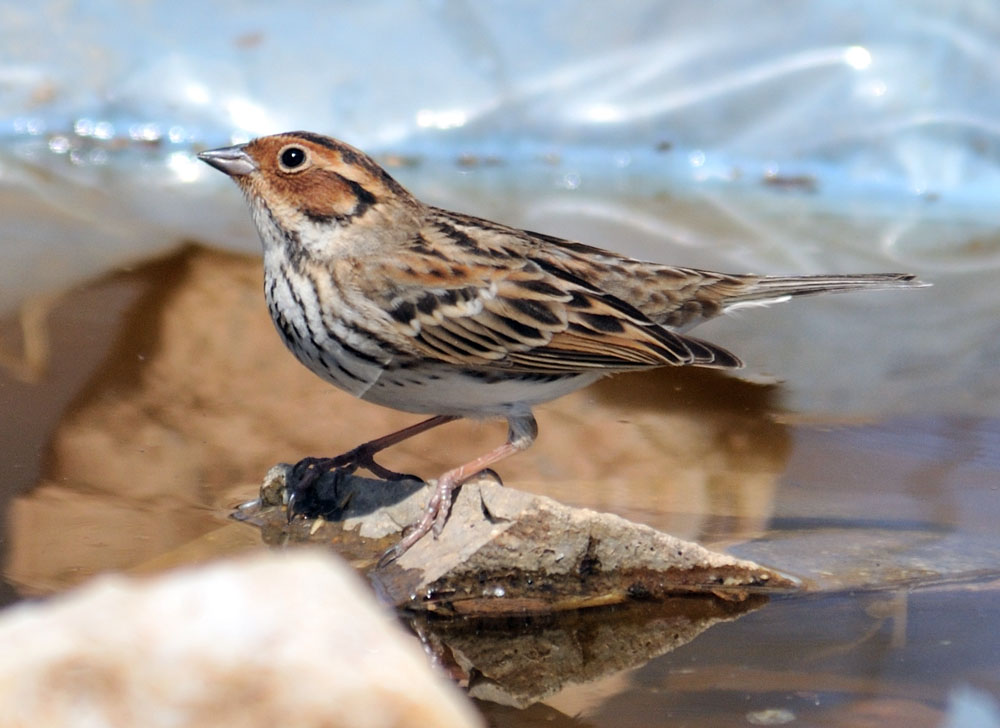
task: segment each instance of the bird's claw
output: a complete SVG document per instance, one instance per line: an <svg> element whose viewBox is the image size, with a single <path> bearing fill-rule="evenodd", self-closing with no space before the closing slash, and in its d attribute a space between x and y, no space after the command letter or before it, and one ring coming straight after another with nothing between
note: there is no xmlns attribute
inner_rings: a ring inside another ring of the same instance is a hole
<svg viewBox="0 0 1000 728"><path fill-rule="evenodd" d="M304 458L293 466L291 476L286 484L286 503L287 517L289 522L300 512L306 512L302 501L310 501L302 496L319 481L323 474L338 470L347 476L362 468L366 469L377 477L391 481L413 480L423 482L421 478L415 475L395 472L380 465L374 459L374 452L364 444L352 450L332 458L314 457Z"/></svg>

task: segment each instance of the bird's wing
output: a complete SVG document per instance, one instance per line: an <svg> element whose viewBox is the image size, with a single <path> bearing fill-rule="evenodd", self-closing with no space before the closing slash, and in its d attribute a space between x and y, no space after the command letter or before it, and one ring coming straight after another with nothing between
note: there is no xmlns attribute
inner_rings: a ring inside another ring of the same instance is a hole
<svg viewBox="0 0 1000 728"><path fill-rule="evenodd" d="M587 280L612 295L629 302L651 320L674 331L683 331L728 311L747 306L764 306L802 296L831 293L925 287L913 274L894 273L787 276L767 276L752 274L732 274L640 261L579 243L539 233L523 231L525 238L538 249L545 251L549 260L566 272Z"/></svg>
<svg viewBox="0 0 1000 728"><path fill-rule="evenodd" d="M738 358L720 347L664 329L627 302L515 245L519 238L508 236L500 225L493 232L477 230L473 237L446 219L430 220L415 240L382 261L367 261L365 267L370 273L367 295L377 297L395 332L404 336L425 357L457 365L537 372L575 372L599 369L622 370L670 365L690 365L725 368L742 366Z"/></svg>

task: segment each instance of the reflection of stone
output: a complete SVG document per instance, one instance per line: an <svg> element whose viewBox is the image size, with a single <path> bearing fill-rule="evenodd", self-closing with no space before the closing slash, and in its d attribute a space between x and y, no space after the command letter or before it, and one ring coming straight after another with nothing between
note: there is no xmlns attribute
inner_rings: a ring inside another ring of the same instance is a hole
<svg viewBox="0 0 1000 728"><path fill-rule="evenodd" d="M379 608L364 584L337 560L321 552L305 553L301 551L218 563L146 580L104 577L73 593L42 603L13 607L0 616L0 722L5 726L216 726L220 724L259 728L281 725L365 728L481 725L481 721L459 692L431 670L422 651L399 627L390 611Z"/></svg>
<svg viewBox="0 0 1000 728"><path fill-rule="evenodd" d="M787 427L774 419L775 387L752 384L714 370L683 368L620 375L600 381L585 391L586 397L559 401L562 433L549 426L545 431L546 436L573 439L587 456L559 458L565 476L546 486L543 492L563 502L616 512L685 538L698 539L708 530L727 539L753 538L766 527L779 477L792 449Z"/></svg>
<svg viewBox="0 0 1000 728"><path fill-rule="evenodd" d="M733 620L764 605L767 598L758 594L740 602L727 602L708 595L689 595L656 602L644 602L516 620L504 619L441 620L425 616L410 617L411 626L443 665L448 666L474 698L520 707L542 700L568 685L594 681L617 672L642 665L689 642L714 624Z"/></svg>
<svg viewBox="0 0 1000 728"><path fill-rule="evenodd" d="M0 339L0 370L5 370L14 378L27 383L36 384L41 381L50 363L49 333L46 318L58 298L55 294L29 296L19 307L19 321L21 333L22 349L20 353L10 351L8 342Z"/></svg>
<svg viewBox="0 0 1000 728"><path fill-rule="evenodd" d="M744 600L750 591L794 588L793 582L756 564L714 552L610 514L564 506L548 498L527 494L485 479L465 484L460 490L441 538L425 537L391 565L369 573L381 594L395 606L444 614L487 615L538 613L607 605L637 599L647 600L688 593L709 593L728 600ZM262 500L237 510L237 518L316 542L352 542L347 555L370 564L406 525L418 520L430 490L411 481L392 483L349 476L337 471L323 475L316 487L341 523L324 519L310 523L295 519L289 532L284 508L273 504L290 466L278 466L270 472L262 490Z"/></svg>

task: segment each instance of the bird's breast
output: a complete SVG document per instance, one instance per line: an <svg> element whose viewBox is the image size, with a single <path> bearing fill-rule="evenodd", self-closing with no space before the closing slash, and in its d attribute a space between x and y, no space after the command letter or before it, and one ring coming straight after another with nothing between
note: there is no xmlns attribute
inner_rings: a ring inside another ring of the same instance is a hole
<svg viewBox="0 0 1000 728"><path fill-rule="evenodd" d="M316 280L310 273L296 271L287 261L275 266L266 264L265 295L271 317L284 343L300 362L320 377L361 398L381 375L386 363L392 356L392 351L373 332L367 331L339 313L343 306L339 292L330 288L329 281Z"/></svg>

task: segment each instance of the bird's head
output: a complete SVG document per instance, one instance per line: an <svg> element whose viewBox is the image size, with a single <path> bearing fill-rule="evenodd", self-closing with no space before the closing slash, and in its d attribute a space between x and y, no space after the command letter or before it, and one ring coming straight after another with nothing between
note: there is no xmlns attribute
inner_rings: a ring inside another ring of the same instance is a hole
<svg viewBox="0 0 1000 728"><path fill-rule="evenodd" d="M369 156L354 147L329 137L302 131L261 137L247 143L201 152L199 158L228 175L239 185L250 204L254 219L266 246L272 231L285 236L291 230L305 243L346 232L349 239L362 239L357 235L367 230L369 235L384 236L403 225L414 214L419 203Z"/></svg>

